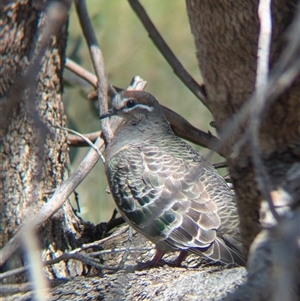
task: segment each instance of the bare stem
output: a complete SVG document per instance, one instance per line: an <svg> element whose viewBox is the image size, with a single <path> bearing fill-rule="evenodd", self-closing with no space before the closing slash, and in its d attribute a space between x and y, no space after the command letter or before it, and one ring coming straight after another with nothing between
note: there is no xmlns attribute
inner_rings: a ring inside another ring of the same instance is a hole
<svg viewBox="0 0 300 301"><path fill-rule="evenodd" d="M199 85L191 76L179 61L162 37L149 17L147 13L143 7L138 0L127 0L135 12L147 31L149 36L160 52L169 64L173 69L175 73L179 78L196 97L209 109L209 105L207 100L205 91L204 86Z"/></svg>
<svg viewBox="0 0 300 301"><path fill-rule="evenodd" d="M65 63L65 67L80 77L85 80L89 83L94 87L97 88L97 78L95 75L88 71L84 68L77 64L73 61L71 59L67 58Z"/></svg>
<svg viewBox="0 0 300 301"><path fill-rule="evenodd" d="M77 12L81 25L87 44L88 44L91 57L98 82L97 83L97 87L99 107L99 116L104 112L108 111L108 99L107 101L108 84L105 72L104 62L101 50L95 35L90 18L88 14L85 0L76 0L75 3ZM108 143L111 139L113 135L110 125L109 120L101 120L101 125L105 141Z"/></svg>

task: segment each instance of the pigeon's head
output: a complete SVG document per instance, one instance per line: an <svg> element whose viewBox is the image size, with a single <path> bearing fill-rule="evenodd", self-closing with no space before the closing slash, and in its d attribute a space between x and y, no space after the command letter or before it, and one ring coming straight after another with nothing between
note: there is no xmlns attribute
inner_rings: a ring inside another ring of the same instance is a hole
<svg viewBox="0 0 300 301"><path fill-rule="evenodd" d="M141 122L143 123L149 119L162 119L166 122L162 108L156 99L151 94L144 91L135 91L131 90L129 91L125 91L121 93L116 95L112 100L111 105L111 109L106 113L100 116L100 119L116 115L120 117L125 119L125 123L129 122L131 124L135 125Z"/></svg>

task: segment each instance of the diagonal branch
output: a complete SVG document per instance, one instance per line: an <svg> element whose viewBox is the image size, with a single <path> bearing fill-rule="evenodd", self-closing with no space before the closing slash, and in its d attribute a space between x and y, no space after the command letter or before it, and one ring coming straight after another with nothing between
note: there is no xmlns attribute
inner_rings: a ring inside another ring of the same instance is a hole
<svg viewBox="0 0 300 301"><path fill-rule="evenodd" d="M76 63L72 60L68 58L66 58L65 65L65 67L81 78L88 82L90 84L95 88L97 88L97 78L95 75L84 68Z"/></svg>
<svg viewBox="0 0 300 301"><path fill-rule="evenodd" d="M138 0L127 0L135 12L147 31L151 39L166 60L173 69L175 73L179 78L196 97L210 110L208 101L206 97L204 86L199 85L190 75L179 61L162 37L151 20L143 7Z"/></svg>
<svg viewBox="0 0 300 301"><path fill-rule="evenodd" d="M65 67L72 72L90 84L95 88L97 88L97 77L92 73L87 70L72 60L68 58L67 58L65 63ZM117 87L114 87L110 84L108 84L108 94L111 98L115 95L116 91L121 91L121 89ZM98 93L96 89L95 91L94 91L90 93L92 98L96 97L97 100L98 98Z"/></svg>
<svg viewBox="0 0 300 301"><path fill-rule="evenodd" d="M217 152L222 156L224 156L221 150L217 149L215 146L219 144L219 139L210 133L211 132L207 133L203 131L198 129L192 125L184 118L180 115L166 107L162 106L164 113L172 128L172 129L176 135L182 138L192 142L201 146Z"/></svg>
<svg viewBox="0 0 300 301"><path fill-rule="evenodd" d="M99 107L99 115L104 112L108 111L108 103L107 99L108 85L105 72L104 62L101 50L96 38L92 24L88 14L85 0L76 0L75 3L77 12L84 35L89 48L95 72L98 80L97 83L97 87ZM101 120L101 124L103 132L104 138L107 142L109 142L113 134L108 120Z"/></svg>

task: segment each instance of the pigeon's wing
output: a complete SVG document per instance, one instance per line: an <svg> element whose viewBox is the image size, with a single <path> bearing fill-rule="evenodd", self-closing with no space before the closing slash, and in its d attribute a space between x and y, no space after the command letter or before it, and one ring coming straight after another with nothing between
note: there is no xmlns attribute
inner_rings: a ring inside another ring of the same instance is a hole
<svg viewBox="0 0 300 301"><path fill-rule="evenodd" d="M198 162L191 163L174 156L169 152L156 146L147 144L149 146L125 148L110 160L107 172L110 187L116 203L125 220L135 229L156 244L160 250L194 250L206 252L210 247L218 251L223 249L213 246L217 238L217 231L221 224L217 206L213 199L213 186L207 189L205 178L213 176L214 169L204 167ZM208 253L211 259L223 256Z"/></svg>
<svg viewBox="0 0 300 301"><path fill-rule="evenodd" d="M244 265L245 263L244 248L241 239L239 218L235 198L233 194L224 179L217 172L210 162L207 161L203 156L182 140L175 136L171 144L168 144L169 152L175 155L179 153L181 158L183 158L187 162L193 162L197 161L201 168L199 173L200 179L206 190L218 208L218 214L221 220L221 224L217 231L217 238L209 249L201 253L216 261L227 262L225 263L234 262L240 265ZM199 250L195 249L193 250L195 251L199 253ZM169 139L165 141L171 141Z"/></svg>
<svg viewBox="0 0 300 301"><path fill-rule="evenodd" d="M110 187L117 205L125 218L135 229L157 244L161 243L170 249L187 249L193 246L208 248L216 238L216 230L220 225L220 219L217 213L217 207L207 192L199 176L201 166L187 164L184 160L180 160L154 146L139 148L129 148L119 152L111 161L107 169Z"/></svg>

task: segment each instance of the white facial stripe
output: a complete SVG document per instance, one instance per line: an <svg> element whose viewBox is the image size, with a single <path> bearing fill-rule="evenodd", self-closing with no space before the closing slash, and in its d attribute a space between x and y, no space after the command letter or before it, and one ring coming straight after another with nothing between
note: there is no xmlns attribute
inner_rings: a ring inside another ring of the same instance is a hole
<svg viewBox="0 0 300 301"><path fill-rule="evenodd" d="M148 105L140 104L136 104L134 107L130 108L125 108L124 111L129 111L137 107L138 107L148 110L149 112L153 111L154 108L152 107L146 106ZM127 98L123 100L127 101L128 99L132 99L130 98Z"/></svg>
<svg viewBox="0 0 300 301"><path fill-rule="evenodd" d="M135 107L139 107L145 109L147 109L150 113L153 109L153 107L150 107L146 105L141 104L137 104L136 106L135 104ZM133 106L132 110L134 108Z"/></svg>

